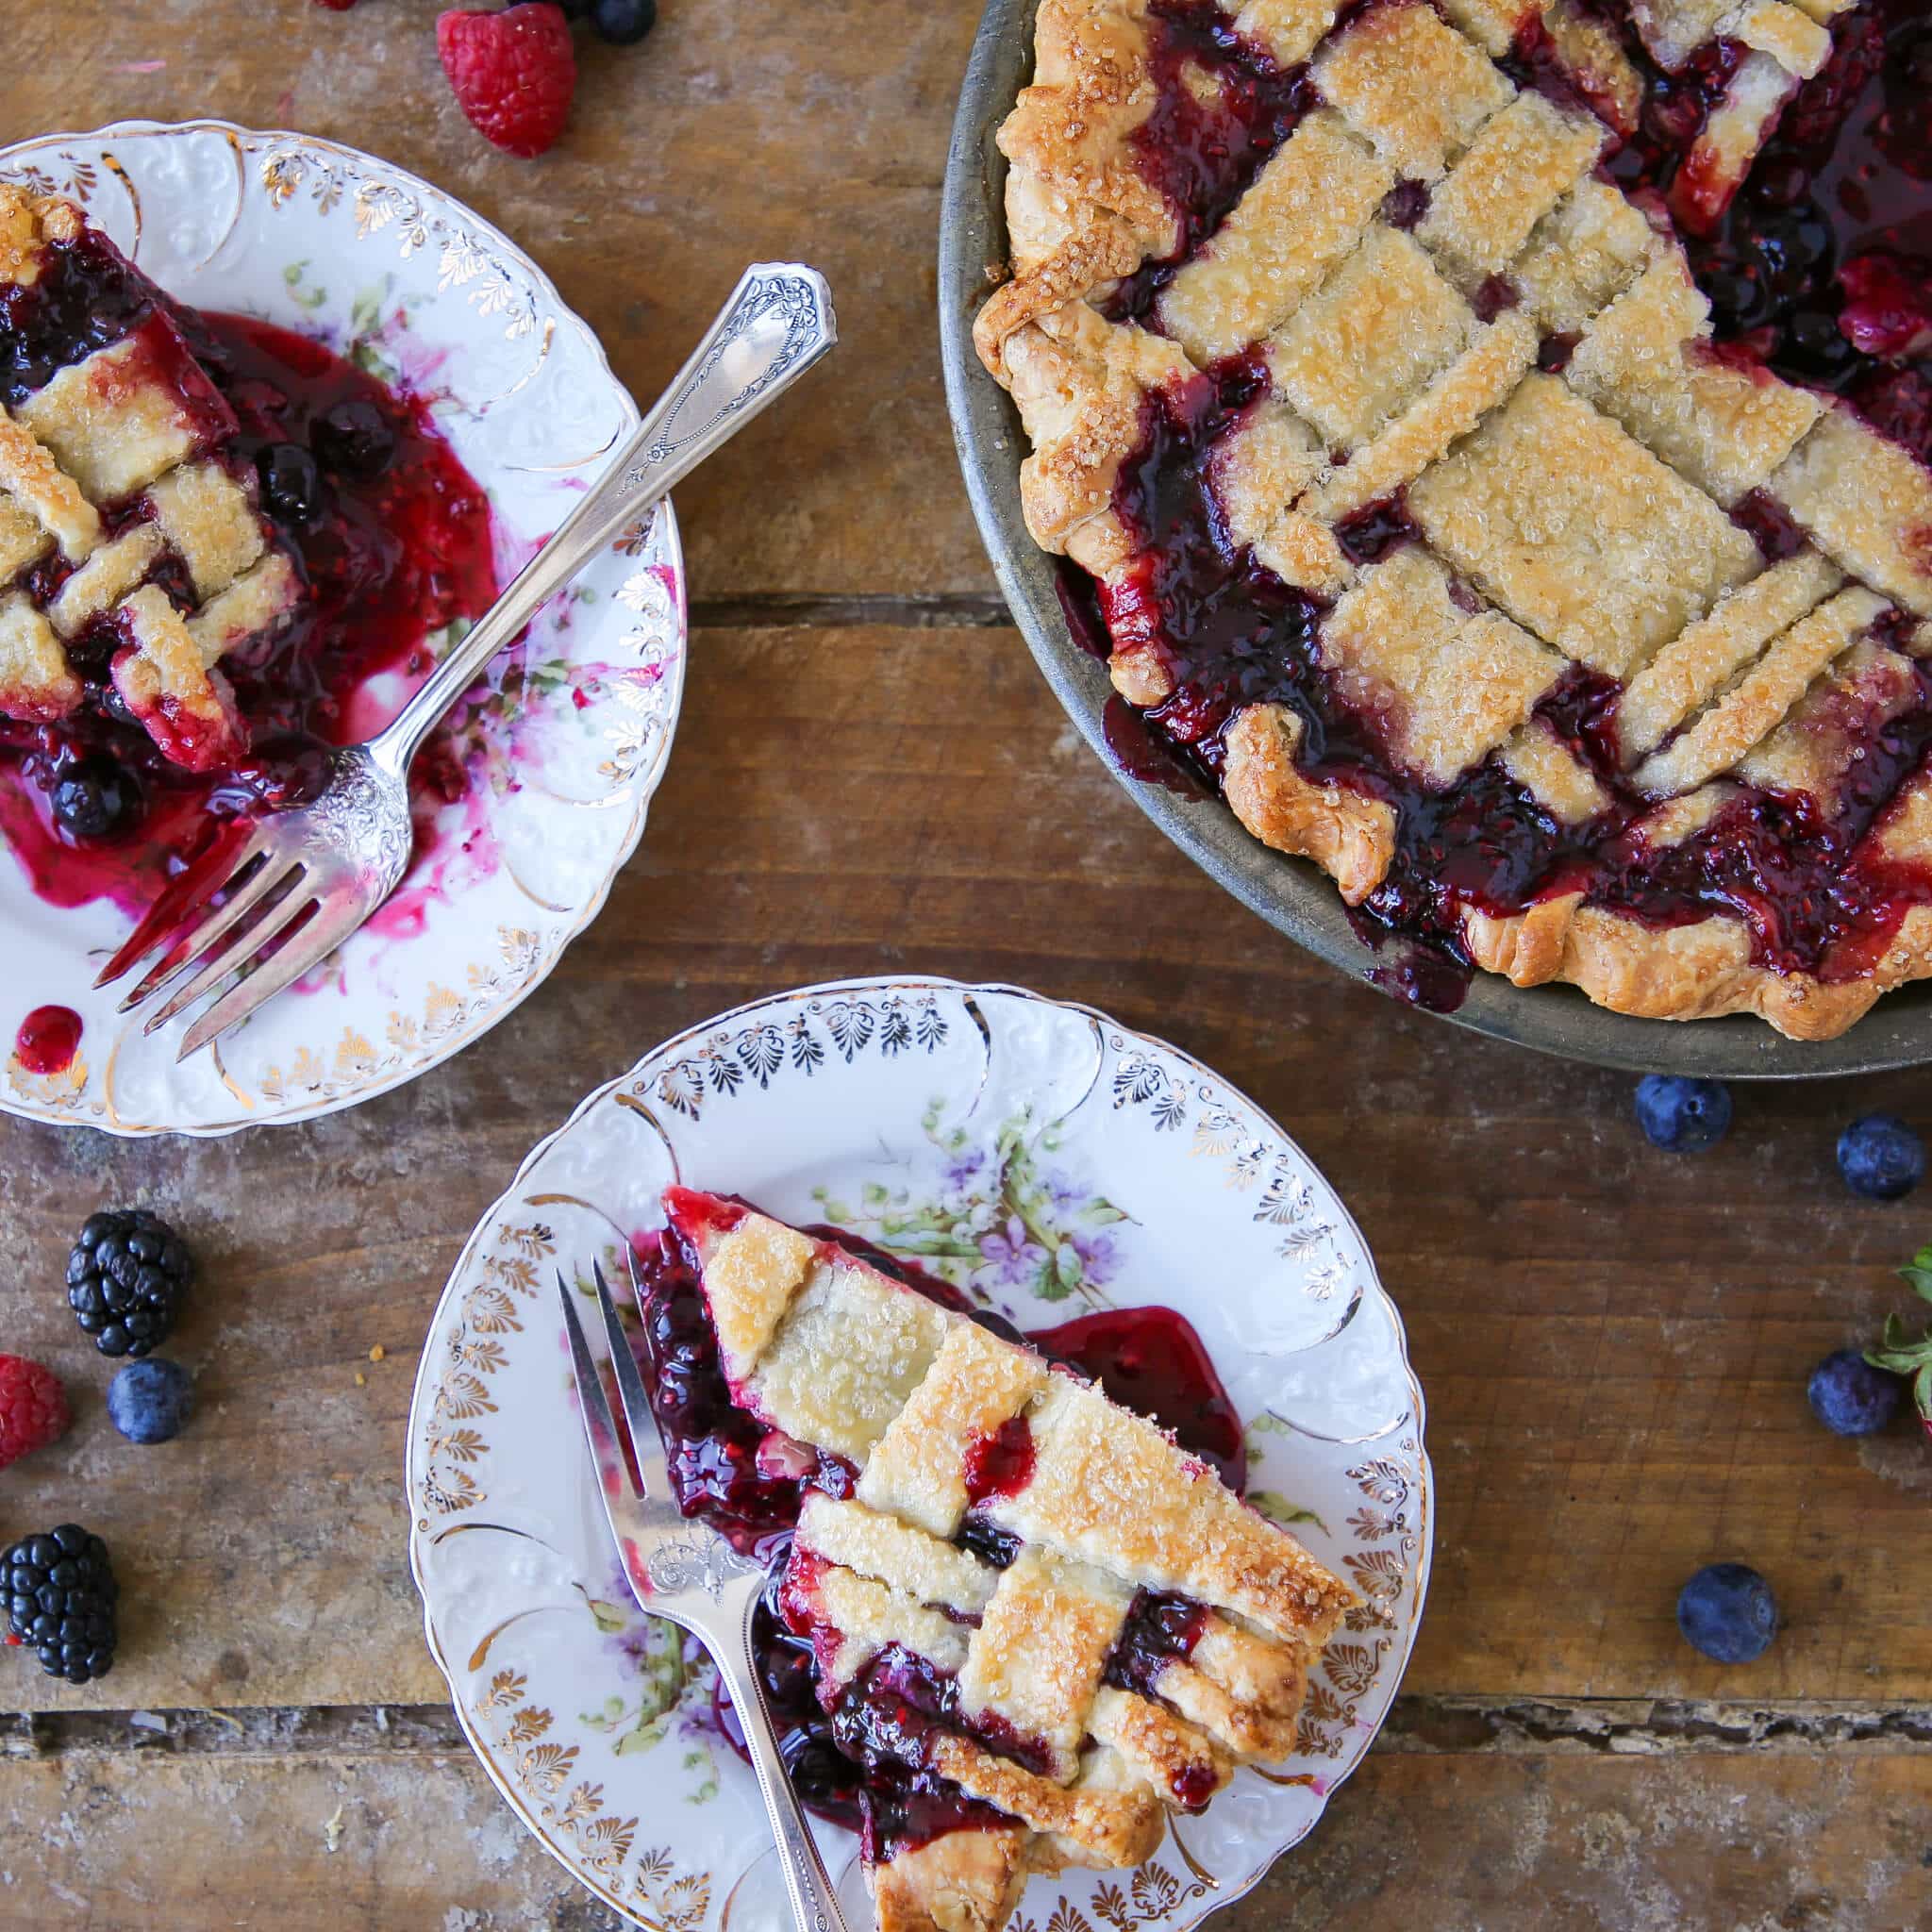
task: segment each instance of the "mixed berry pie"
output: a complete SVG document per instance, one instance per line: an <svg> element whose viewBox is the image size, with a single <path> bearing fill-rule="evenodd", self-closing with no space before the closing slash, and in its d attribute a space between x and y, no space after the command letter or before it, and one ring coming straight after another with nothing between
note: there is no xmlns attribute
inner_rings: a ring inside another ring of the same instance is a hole
<svg viewBox="0 0 1932 1932"><path fill-rule="evenodd" d="M1243 1761L1279 1759L1292 1751L1307 1670L1353 1600L1352 1591L1221 1479L1229 1463L1215 1398L1196 1369L1186 1413L1208 1434L1201 1450L1109 1398L1106 1362L1088 1373L1046 1337L1036 1349L996 1315L969 1308L946 1284L831 1230L799 1231L724 1197L671 1189L664 1235L643 1255L645 1369L679 1504L774 1562L758 1624L760 1672L801 1798L859 1831L883 1932L999 1932L1030 1873L1139 1864L1160 1843L1170 1814L1201 1810ZM1185 1366L1199 1345L1175 1316L1155 1313L1169 1330L1141 1353ZM1110 1316L1112 1366L1134 1361Z"/></svg>
<svg viewBox="0 0 1932 1932"><path fill-rule="evenodd" d="M1109 740L1130 772L1182 786L1213 785L1257 839L1327 870L1398 990L1447 1004L1478 968L1524 985L1567 980L1614 1010L1680 1020L1749 1010L1800 1039L1840 1033L1890 988L1932 972L1932 17L1907 0L1041 0L1035 75L1003 128L1011 270L976 320L978 352L1016 401L1033 445L1020 480L1036 541L1062 556L1069 620L1110 665Z"/></svg>
<svg viewBox="0 0 1932 1932"><path fill-rule="evenodd" d="M0 181L0 832L38 894L62 906L108 895L138 912L216 821L296 796L320 772L323 748L383 723L399 698L375 717L362 697L373 679L421 681L432 631L487 609L497 590L489 505L418 404L321 344L249 318L202 312L169 298L69 201Z"/></svg>

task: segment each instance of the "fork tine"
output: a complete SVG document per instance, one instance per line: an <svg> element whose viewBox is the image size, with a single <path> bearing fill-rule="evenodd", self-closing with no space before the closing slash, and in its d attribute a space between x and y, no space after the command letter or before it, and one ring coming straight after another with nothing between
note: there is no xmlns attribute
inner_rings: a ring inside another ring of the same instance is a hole
<svg viewBox="0 0 1932 1932"><path fill-rule="evenodd" d="M150 1034L211 991L232 971L244 964L297 917L305 908L315 903L312 895L303 891L304 870L297 866L283 896L205 963L147 1019L143 1030Z"/></svg>
<svg viewBox="0 0 1932 1932"><path fill-rule="evenodd" d="M559 1268L557 1278L572 1355L572 1363L587 1441L600 1481L608 1485L612 1471L628 1486L628 1464L595 1359L591 1352L575 1306L575 1297Z"/></svg>
<svg viewBox="0 0 1932 1932"><path fill-rule="evenodd" d="M291 935L279 950L223 993L191 1026L177 1054L177 1064L242 1024L264 1003L285 989L335 948L357 923L351 899L347 920L321 909L309 924Z"/></svg>
<svg viewBox="0 0 1932 1932"><path fill-rule="evenodd" d="M625 1331L599 1262L593 1261L593 1277L625 1421L633 1444L638 1449L641 1473L646 1453L659 1442L656 1421L634 1354Z"/></svg>
<svg viewBox="0 0 1932 1932"><path fill-rule="evenodd" d="M138 962L159 949L172 952L172 942L185 920L234 879L252 859L268 849L265 829L257 823L231 858L221 840L165 888L125 941L103 966L94 984L100 989L122 977ZM222 861L222 870L216 874L216 860Z"/></svg>
<svg viewBox="0 0 1932 1932"><path fill-rule="evenodd" d="M128 1013L180 979L277 886L291 881L293 870L278 870L272 859L265 859L224 906L208 913L192 929L173 941L138 984L122 1001L116 1011ZM239 877L242 869L238 867L230 878Z"/></svg>
<svg viewBox="0 0 1932 1932"><path fill-rule="evenodd" d="M366 904L357 891L344 889L321 903L313 920L291 933L275 954L222 995L189 1030L177 1057L177 1063L243 1023L259 1007L335 951L363 924Z"/></svg>

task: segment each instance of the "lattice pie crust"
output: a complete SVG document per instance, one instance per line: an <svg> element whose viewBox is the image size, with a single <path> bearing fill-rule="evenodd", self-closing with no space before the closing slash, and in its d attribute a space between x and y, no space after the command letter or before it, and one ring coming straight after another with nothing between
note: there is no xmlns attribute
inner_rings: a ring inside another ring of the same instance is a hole
<svg viewBox="0 0 1932 1932"><path fill-rule="evenodd" d="M1495 63L1536 21L1609 113L1634 114L1641 85L1613 38L1566 0L1378 0L1338 20L1330 0L1222 0L1224 25L1307 75L1319 96L1220 225L1185 258L1140 326L1103 313L1124 276L1179 249L1178 217L1137 166L1137 143L1157 104L1155 0L1041 0L1035 75L1002 128L1012 272L977 318L978 352L1015 399L1033 444L1020 477L1032 534L1110 586L1128 575L1136 542L1113 507L1121 465L1144 441L1147 404L1225 356L1258 350L1270 376L1269 397L1212 451L1213 484L1230 533L1281 579L1325 601L1318 651L1342 700L1379 720L1390 767L1424 788L1452 788L1492 756L1558 822L1580 824L1606 803L1595 775L1531 713L1573 664L1621 682L1616 729L1631 780L1656 808L1634 837L1662 849L1704 824L1741 784L1774 784L1826 811L1932 636L1932 475L1844 407L1709 352L1709 312L1663 209L1641 212L1596 169L1609 134L1594 114L1519 88ZM1560 891L1510 917L1462 911L1462 937L1474 962L1525 986L1561 978L1619 1011L1676 1020L1754 1010L1788 1035L1823 1039L1850 1026L1886 989L1932 973L1932 909L1913 905L1883 949L1854 974L1781 971L1755 961L1746 925L1724 913L1660 929ZM1641 0L1634 15L1648 48L1669 68L1721 33L1747 50L1673 192L1680 219L1735 188L1787 98L1830 54L1825 23L1849 0ZM1388 874L1398 822L1387 800L1297 771L1303 722L1288 706L1252 702L1226 727L1224 792L1242 824L1272 847L1316 860L1357 904ZM1422 540L1358 565L1336 540L1339 522L1400 491ZM1929 862L1921 774L1869 833L1860 861ZM1174 688L1159 651L1118 640L1111 669L1124 697L1149 707ZM1728 512L1755 491L1795 522L1803 547L1772 563ZM1385 211L1399 181L1426 188L1426 210L1407 233ZM1538 370L1539 344L1557 336L1569 350L1557 374Z"/></svg>
<svg viewBox="0 0 1932 1932"><path fill-rule="evenodd" d="M1169 1809L1200 1809L1241 1762L1291 1753L1308 1667L1354 1599L1351 1591L1152 1424L1117 1407L1097 1390L824 1242L721 1199L672 1189L665 1205L695 1251L733 1398L772 1428L844 1458L859 1472L849 1498L808 1492L784 1588L788 1620L810 1639L827 1709L879 1654L896 1645L958 1682L960 1723L935 1744L929 1767L1012 1821L1003 1828L952 1832L889 1862L873 1875L883 1932L1000 1926L1031 1872L1139 1864L1159 1845ZM1161 1661L1144 1694L1103 1680L1140 1590L1179 1593L1203 1608L1199 1636L1187 1654ZM1019 1421L1030 1443L1027 1477L1010 1491L975 1501L975 1514L1020 1543L1010 1566L998 1570L953 1541L967 1515L972 1452ZM1021 1754L995 1746L1015 1735L1029 1740Z"/></svg>

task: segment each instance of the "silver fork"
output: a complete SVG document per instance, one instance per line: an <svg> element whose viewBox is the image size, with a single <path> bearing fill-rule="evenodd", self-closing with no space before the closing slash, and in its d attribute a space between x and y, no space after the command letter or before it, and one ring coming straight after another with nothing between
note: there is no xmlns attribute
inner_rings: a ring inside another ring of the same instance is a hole
<svg viewBox="0 0 1932 1932"><path fill-rule="evenodd" d="M145 958L153 964L118 1008L125 1013L166 993L143 1027L150 1034L255 963L199 1016L181 1043L181 1060L227 1033L349 938L392 892L408 863L412 841L407 773L423 741L480 672L593 557L817 361L837 341L827 284L815 271L799 264L756 264L747 270L702 342L624 449L542 548L386 728L370 741L332 752L324 787L313 801L261 815L240 840L225 841L175 883L104 969L96 985L116 981Z"/></svg>
<svg viewBox="0 0 1932 1932"><path fill-rule="evenodd" d="M799 1932L848 1932L832 1887L783 1764L751 1651L751 1618L762 1588L765 1566L736 1550L721 1534L680 1514L672 1496L662 1448L641 1377L600 1267L593 1265L596 1293L625 1425L622 1434L610 1409L600 1371L577 1317L573 1291L559 1270L558 1277L587 1441L609 1525L633 1595L645 1612L666 1618L699 1638L711 1657L741 1724L769 1817Z"/></svg>

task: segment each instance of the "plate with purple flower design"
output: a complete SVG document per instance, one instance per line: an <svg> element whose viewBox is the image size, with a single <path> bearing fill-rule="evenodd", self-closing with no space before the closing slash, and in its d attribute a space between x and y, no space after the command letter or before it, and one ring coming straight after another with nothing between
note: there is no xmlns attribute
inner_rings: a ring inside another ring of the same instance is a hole
<svg viewBox="0 0 1932 1932"><path fill-rule="evenodd" d="M341 627L358 654L338 684L301 618L277 636L304 640L272 661L269 631L224 660L254 731L253 766L272 773L289 747L365 737L388 720L565 515L640 419L595 338L521 248L430 183L327 140L206 123L122 125L0 146L0 180L75 204L174 304L239 414L228 460L317 467L326 410L347 403L389 425L397 457L369 456L368 543L356 552L340 465L320 498L300 495L283 521L312 593L337 556L387 560L356 573ZM677 528L669 503L586 570L477 680L426 746L412 774L416 854L398 893L336 954L213 1049L177 1065L184 1019L150 1037L92 982L214 808L159 762L109 765L117 795L137 800L141 823L106 832L59 818L56 798L82 739L48 747L0 718L0 917L9 971L0 1008L0 1111L121 1134L214 1133L325 1114L388 1091L434 1066L512 1011L594 918L639 838L668 757L683 689L686 606ZM403 516L404 476L425 477L444 513ZM259 785L246 760L214 776L225 794ZM393 652L368 652L382 621L397 626ZM261 484L266 514L283 501Z"/></svg>
<svg viewBox="0 0 1932 1932"><path fill-rule="evenodd" d="M1304 1153L1253 1102L1191 1057L1092 1010L1008 987L895 977L822 985L760 999L665 1041L539 1145L474 1233L442 1295L423 1354L408 1436L410 1552L430 1645L473 1747L504 1798L541 1843L608 1906L658 1932L774 1932L790 1922L753 1775L728 1740L708 1665L692 1641L633 1607L615 1564L578 1423L554 1285L558 1272L588 1295L593 1265L625 1283L625 1243L660 1225L659 1195L672 1183L740 1194L794 1224L829 1224L942 1277L958 1293L1034 1334L1094 1311L1164 1304L1192 1324L1241 1418L1248 1500L1354 1584L1361 1598L1312 1676L1296 1756L1279 1766L1244 1768L1206 1814L1183 1820L1137 1871L1035 1878L1012 1923L1016 1932L1182 1932L1248 1889L1307 1831L1376 1735L1410 1654L1426 1590L1435 1508L1422 1405L1399 1318L1347 1209ZM854 1839L821 1822L820 1845L865 1925Z"/></svg>

